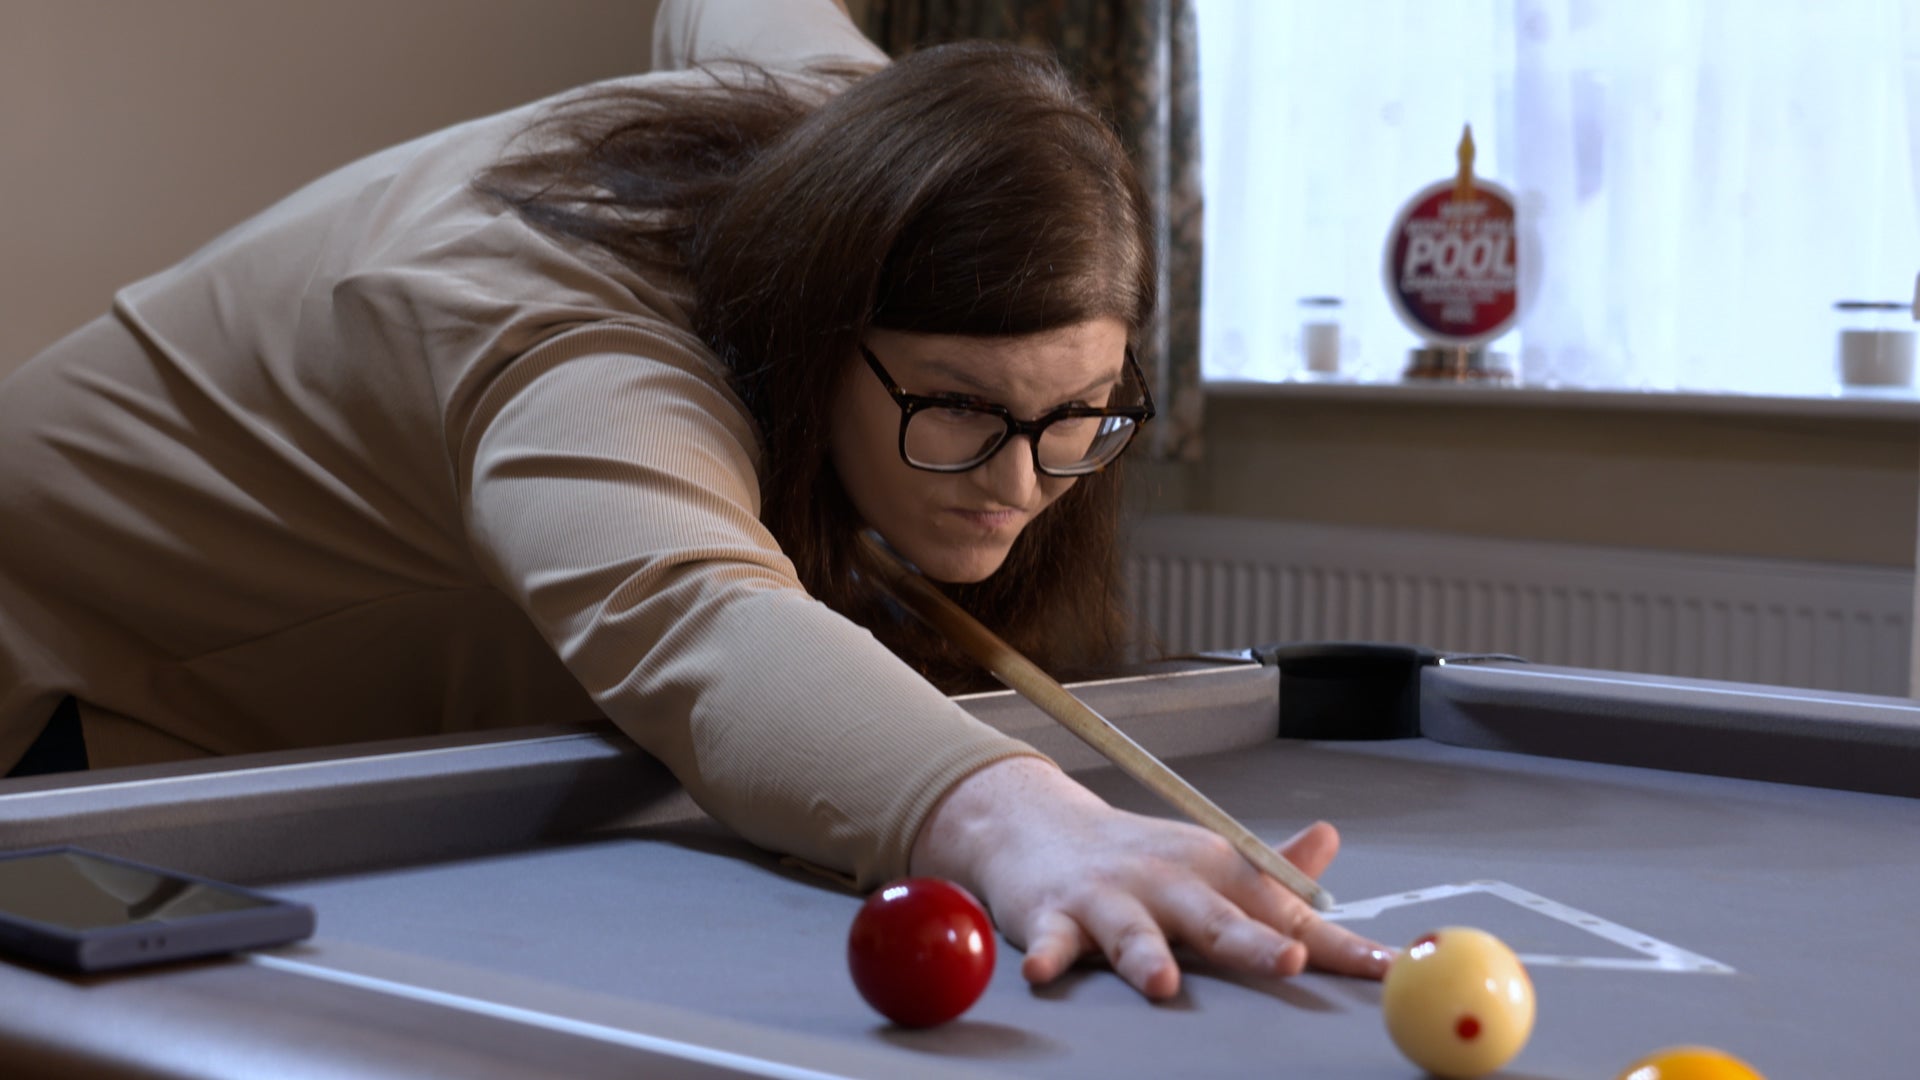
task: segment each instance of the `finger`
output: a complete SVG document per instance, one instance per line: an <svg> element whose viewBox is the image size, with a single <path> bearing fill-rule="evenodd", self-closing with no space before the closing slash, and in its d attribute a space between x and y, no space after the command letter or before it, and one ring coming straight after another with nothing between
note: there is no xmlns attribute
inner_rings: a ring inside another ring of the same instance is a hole
<svg viewBox="0 0 1920 1080"><path fill-rule="evenodd" d="M1080 956L1094 949L1094 944L1074 919L1059 910L1047 909L1039 912L1029 921L1026 936L1026 950L1021 969L1023 977L1031 984L1040 985L1050 982L1071 967Z"/></svg>
<svg viewBox="0 0 1920 1080"><path fill-rule="evenodd" d="M1319 917L1290 892L1272 882L1247 901L1246 913L1303 943L1309 964L1320 970L1371 978L1383 977L1395 954L1387 947ZM1312 824L1279 846L1280 853L1309 876L1318 879L1338 854L1340 835L1332 825L1323 821Z"/></svg>
<svg viewBox="0 0 1920 1080"><path fill-rule="evenodd" d="M1308 951L1303 944L1257 920L1210 888L1184 886L1167 896L1161 912L1164 924L1178 941L1217 967L1254 975L1290 976L1301 972L1308 961Z"/></svg>
<svg viewBox="0 0 1920 1080"><path fill-rule="evenodd" d="M1234 896L1249 917L1300 943L1305 947L1306 963L1320 970L1371 978L1383 977L1394 955L1391 950L1340 925L1323 919L1294 894L1270 879L1263 879L1263 887L1251 890L1245 898Z"/></svg>
<svg viewBox="0 0 1920 1080"><path fill-rule="evenodd" d="M1265 874L1251 862L1233 853L1234 870L1222 881L1221 890L1228 900L1238 905L1248 916L1275 929L1284 935L1299 940L1307 921L1315 916L1308 904L1279 881ZM1286 859L1310 878L1319 879L1339 852L1340 836L1331 824L1322 821L1310 825L1274 848Z"/></svg>
<svg viewBox="0 0 1920 1080"><path fill-rule="evenodd" d="M1311 878L1318 879L1337 856L1340 846L1340 837L1334 826L1321 820L1307 827L1278 847L1280 854Z"/></svg>
<svg viewBox="0 0 1920 1080"><path fill-rule="evenodd" d="M1384 977L1393 960L1392 951L1337 924L1312 916L1300 929L1300 939L1305 946L1309 962L1318 969L1334 973L1376 979Z"/></svg>
<svg viewBox="0 0 1920 1080"><path fill-rule="evenodd" d="M1147 908L1131 895L1120 892L1106 892L1093 897L1079 920L1116 972L1150 1000L1165 1000L1179 991L1180 974L1164 932Z"/></svg>

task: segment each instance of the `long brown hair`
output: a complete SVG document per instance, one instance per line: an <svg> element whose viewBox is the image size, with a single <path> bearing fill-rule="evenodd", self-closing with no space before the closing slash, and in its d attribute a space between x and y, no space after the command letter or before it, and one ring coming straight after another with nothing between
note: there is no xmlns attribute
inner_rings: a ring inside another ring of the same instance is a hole
<svg viewBox="0 0 1920 1080"><path fill-rule="evenodd" d="M1154 251L1145 200L1126 153L1110 128L1049 55L1010 45L966 43L922 50L865 77L822 71L797 85L755 68L714 69L708 85L629 86L590 95L554 118L555 148L509 160L480 178L479 186L546 230L602 247L635 267L685 274L693 285L695 329L725 362L762 435L762 517L812 595L865 626L935 682L950 690L979 686L984 677L945 640L895 612L860 573L859 519L828 458L834 395L869 327L937 334L1017 337L1103 317L1120 318L1137 336L1154 310ZM1117 660L1126 639L1119 573L1120 473L1112 467L1080 481L1022 533L1000 570L980 583L944 586L948 593L1022 652L1064 677L1091 673ZM820 80L851 83L819 104Z"/></svg>

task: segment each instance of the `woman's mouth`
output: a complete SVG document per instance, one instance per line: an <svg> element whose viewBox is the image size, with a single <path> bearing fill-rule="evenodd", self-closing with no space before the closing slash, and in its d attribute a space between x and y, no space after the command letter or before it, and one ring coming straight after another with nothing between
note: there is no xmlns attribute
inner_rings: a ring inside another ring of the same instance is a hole
<svg viewBox="0 0 1920 1080"><path fill-rule="evenodd" d="M988 532L998 532L1018 524L1022 517L1021 511L1011 509L989 510L973 510L956 508L948 511L963 521L977 529Z"/></svg>

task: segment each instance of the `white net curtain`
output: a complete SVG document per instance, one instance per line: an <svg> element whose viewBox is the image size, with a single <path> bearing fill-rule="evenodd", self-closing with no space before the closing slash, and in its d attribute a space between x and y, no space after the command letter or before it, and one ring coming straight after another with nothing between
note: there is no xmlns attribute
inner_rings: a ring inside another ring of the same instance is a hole
<svg viewBox="0 0 1920 1080"><path fill-rule="evenodd" d="M1381 287L1381 250L1396 208L1423 185L1452 176L1462 124L1472 124L1478 173L1512 190L1530 235L1521 252L1539 272L1518 331L1495 343L1528 385L1803 394L1835 388L1836 300L1913 300L1920 242L1920 3L1890 0L1198 0L1207 217L1203 355L1209 378L1276 380L1301 372L1302 297L1338 296L1345 376L1395 379L1415 338L1393 316Z"/></svg>

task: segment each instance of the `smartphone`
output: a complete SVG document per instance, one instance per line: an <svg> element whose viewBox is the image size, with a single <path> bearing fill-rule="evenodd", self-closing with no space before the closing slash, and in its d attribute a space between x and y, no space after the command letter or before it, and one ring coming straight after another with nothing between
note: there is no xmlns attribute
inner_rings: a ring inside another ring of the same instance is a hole
<svg viewBox="0 0 1920 1080"><path fill-rule="evenodd" d="M0 853L0 951L50 966L78 972L102 972L279 945L307 938L315 929L313 908L228 884L73 847L54 847Z"/></svg>

